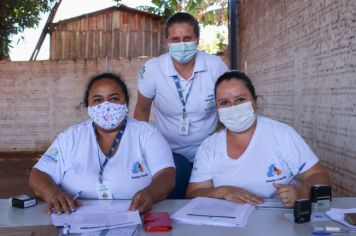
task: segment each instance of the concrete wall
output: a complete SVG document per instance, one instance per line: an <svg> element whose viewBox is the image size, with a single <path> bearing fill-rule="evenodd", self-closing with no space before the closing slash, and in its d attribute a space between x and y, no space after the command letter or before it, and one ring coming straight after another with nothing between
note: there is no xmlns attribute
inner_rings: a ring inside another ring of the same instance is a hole
<svg viewBox="0 0 356 236"><path fill-rule="evenodd" d="M131 94L130 111L132 114L136 99L136 78L137 74L145 60L136 59L104 60L71 60L49 61L27 62L0 62L0 151L41 151L46 150L57 134L69 126L88 118L86 109L81 106L85 86L90 77L98 72L110 71L121 74L123 78L127 83Z"/></svg>
<svg viewBox="0 0 356 236"><path fill-rule="evenodd" d="M239 54L239 68L245 71L252 79L259 95L261 95L260 102L260 113L291 125L299 132L321 159L326 166L333 180L333 190L338 195L356 195L356 36L356 0L239 0Z"/></svg>

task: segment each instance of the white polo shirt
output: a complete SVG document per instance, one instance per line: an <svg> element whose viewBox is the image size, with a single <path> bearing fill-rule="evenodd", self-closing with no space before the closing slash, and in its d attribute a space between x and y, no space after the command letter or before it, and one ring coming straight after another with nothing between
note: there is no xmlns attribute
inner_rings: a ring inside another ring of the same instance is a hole
<svg viewBox="0 0 356 236"><path fill-rule="evenodd" d="M196 55L194 70L191 78L185 80L179 75L174 66L171 56L167 53L155 58L148 60L141 69L138 79L138 88L140 93L144 96L153 100L154 124L166 139L174 152L182 155L192 162L193 162L197 149L201 143L214 129L218 119L215 104L214 89L215 83L219 76L228 70L227 67L220 57L198 51ZM189 132L187 136L178 134L179 122L182 116L183 107L173 77L178 76L183 92L184 100L186 97L186 93L190 90L186 105L187 118L190 119Z"/></svg>
<svg viewBox="0 0 356 236"><path fill-rule="evenodd" d="M265 198L271 197L275 191L272 183L288 183L292 176L298 173L299 168L304 162L305 165L301 172L302 173L308 170L319 161L317 157L297 132L292 128L284 124L259 115L257 118L257 126L249 145L243 154L236 160L230 158L227 154L226 129L214 134L205 140L199 148L192 172L190 182L200 182L212 180L214 187L225 186L232 186L241 188Z"/></svg>
<svg viewBox="0 0 356 236"><path fill-rule="evenodd" d="M104 169L103 178L108 184L115 199L131 199L136 192L146 187L151 183L153 175L164 168L170 167L174 167L172 153L169 146L157 129L147 123L128 118L127 125L119 146L118 150L114 156L110 158ZM97 199L96 185L98 182L100 168L99 161L103 164L106 157L99 147L97 143L91 120L88 120L79 124L72 126L60 134L58 136L50 147L37 163L34 168L46 173L66 192L73 195L82 190L81 198L90 198Z"/></svg>

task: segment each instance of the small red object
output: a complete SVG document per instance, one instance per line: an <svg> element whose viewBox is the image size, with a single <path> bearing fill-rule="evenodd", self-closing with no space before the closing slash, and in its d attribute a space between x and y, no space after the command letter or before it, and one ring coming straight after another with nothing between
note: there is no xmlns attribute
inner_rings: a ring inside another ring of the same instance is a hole
<svg viewBox="0 0 356 236"><path fill-rule="evenodd" d="M144 230L150 232L161 232L170 231L172 228L172 226L169 214L166 212L152 212L144 214L143 224L144 222Z"/></svg>

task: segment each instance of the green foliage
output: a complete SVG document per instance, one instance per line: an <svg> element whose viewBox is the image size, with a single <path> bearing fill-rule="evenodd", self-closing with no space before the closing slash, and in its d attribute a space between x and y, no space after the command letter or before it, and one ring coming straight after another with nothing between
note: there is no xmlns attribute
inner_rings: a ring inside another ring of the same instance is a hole
<svg viewBox="0 0 356 236"><path fill-rule="evenodd" d="M228 9L227 11L228 0L151 0L153 7L143 6L138 7L138 9L152 13L162 16L165 20L175 13L182 11L187 12L191 14L195 17L204 25L218 25L226 23L228 19ZM113 0L120 4L122 0Z"/></svg>
<svg viewBox="0 0 356 236"><path fill-rule="evenodd" d="M204 31L202 32L200 41L199 45L199 49L211 54L216 54L220 55L224 53L224 51L226 48L228 43L228 39L227 34L228 36L226 25L221 25L219 26L209 26L205 27ZM210 39L208 39L206 35L211 36L212 32L216 33L215 34L215 37L210 37Z"/></svg>
<svg viewBox="0 0 356 236"><path fill-rule="evenodd" d="M11 42L10 37L23 32L25 28L31 28L37 26L40 20L40 13L50 11L52 7L56 0L0 0L0 60L9 59L9 51L11 46Z"/></svg>

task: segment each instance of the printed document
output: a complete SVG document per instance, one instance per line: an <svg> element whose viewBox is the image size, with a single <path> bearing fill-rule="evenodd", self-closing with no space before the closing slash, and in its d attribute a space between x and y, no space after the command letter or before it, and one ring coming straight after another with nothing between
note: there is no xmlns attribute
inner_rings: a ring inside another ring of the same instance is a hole
<svg viewBox="0 0 356 236"><path fill-rule="evenodd" d="M106 200L87 200L82 202L83 204L82 206L76 209L76 211L68 215L64 214L58 215L54 213L51 214L51 218L52 222L55 226L61 226L68 225L71 233L80 233L87 232L96 231L104 229L111 229L121 227L133 226L136 225L141 224L141 219L138 211L127 211L130 205L130 201Z"/></svg>
<svg viewBox="0 0 356 236"><path fill-rule="evenodd" d="M198 225L210 225L221 226L240 227L244 227L247 223L248 218L254 209L254 206L247 204L240 204L229 201L219 199L203 197L197 197L191 201L172 215L172 219L179 223L193 224Z"/></svg>
<svg viewBox="0 0 356 236"><path fill-rule="evenodd" d="M345 209L331 208L330 210L325 213L330 217L330 218L343 224L352 229L356 229L356 226L354 225L349 224L344 218L344 214L347 213L356 213L356 208Z"/></svg>

